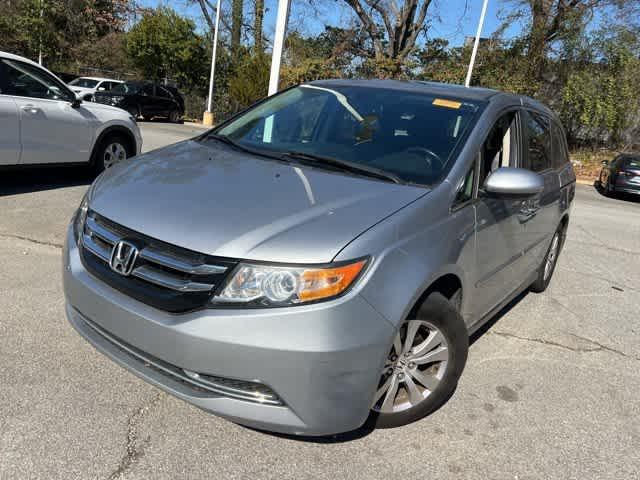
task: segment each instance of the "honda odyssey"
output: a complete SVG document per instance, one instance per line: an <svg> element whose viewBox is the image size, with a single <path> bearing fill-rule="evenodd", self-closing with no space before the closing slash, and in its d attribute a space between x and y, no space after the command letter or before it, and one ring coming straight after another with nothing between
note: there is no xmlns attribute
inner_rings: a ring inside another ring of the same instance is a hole
<svg viewBox="0 0 640 480"><path fill-rule="evenodd" d="M247 426L290 434L325 435L357 429L368 419L379 427L400 426L421 418L440 407L453 392L465 366L470 335L522 291L543 292L550 283L566 234L576 184L562 127L551 110L531 99L490 90L421 82L375 81L317 81L292 88L266 99L203 135L120 163L103 173L90 187L69 227L64 252L64 284L67 317L80 334L105 355L154 385L201 408Z"/></svg>

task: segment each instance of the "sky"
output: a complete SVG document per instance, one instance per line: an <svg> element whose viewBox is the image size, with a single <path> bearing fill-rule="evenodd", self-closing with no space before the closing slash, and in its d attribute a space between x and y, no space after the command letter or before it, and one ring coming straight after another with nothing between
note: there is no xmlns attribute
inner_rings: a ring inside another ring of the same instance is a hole
<svg viewBox="0 0 640 480"><path fill-rule="evenodd" d="M434 21L428 36L444 38L448 40L452 46L457 46L463 43L465 36L475 36L482 5L482 0L435 0L428 11L437 14L439 18ZM289 30L298 29L310 34L316 34L322 31L325 25L344 26L344 20L350 11L350 7L340 0L318 0L314 2L317 6L316 11L312 11L307 0L303 3L297 3L292 0ZM155 7L159 5L169 6L181 13L194 19L198 24L202 24L203 20L198 6L189 6L186 0L169 1L165 0L138 0L139 6ZM500 11L505 5L505 0L489 0L482 36L490 36L502 23ZM273 38L278 0L265 0L266 8L264 23L265 32L268 38ZM518 34L522 26L518 24L513 24L506 30L505 35L511 37ZM230 11L231 0L222 0L222 11ZM253 9L253 1L245 0L245 10Z"/></svg>

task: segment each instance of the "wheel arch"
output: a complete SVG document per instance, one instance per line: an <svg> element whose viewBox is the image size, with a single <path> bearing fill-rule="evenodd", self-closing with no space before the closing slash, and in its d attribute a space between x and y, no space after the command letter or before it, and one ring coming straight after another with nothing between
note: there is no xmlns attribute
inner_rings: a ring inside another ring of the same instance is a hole
<svg viewBox="0 0 640 480"><path fill-rule="evenodd" d="M429 296L431 294L436 292L442 294L444 297L453 302L457 309L461 309L463 298L463 284L461 279L457 274L450 272L443 274L432 280L413 303L407 315L409 317L417 312L420 307Z"/></svg>
<svg viewBox="0 0 640 480"><path fill-rule="evenodd" d="M119 125L112 125L101 131L94 143L90 159L90 164L95 165L97 149L104 139L112 135L122 135L128 141L128 145L135 156L137 152L137 143L134 134L126 127Z"/></svg>

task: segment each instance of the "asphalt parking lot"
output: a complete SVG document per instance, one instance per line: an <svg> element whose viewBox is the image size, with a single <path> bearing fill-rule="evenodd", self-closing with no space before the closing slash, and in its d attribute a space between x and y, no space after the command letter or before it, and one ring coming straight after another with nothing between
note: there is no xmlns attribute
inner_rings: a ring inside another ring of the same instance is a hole
<svg viewBox="0 0 640 480"><path fill-rule="evenodd" d="M424 420L399 429L367 431L316 440L285 437L251 430L205 413L150 386L103 357L76 334L65 318L61 279L61 248L66 225L92 178L77 168L0 173L0 479L110 479L245 478L312 479L432 478L479 479L640 479L640 201L604 198L591 187L579 185L566 245L548 292L524 295L475 338L458 390L444 407ZM198 134L197 126L141 123L146 150Z"/></svg>

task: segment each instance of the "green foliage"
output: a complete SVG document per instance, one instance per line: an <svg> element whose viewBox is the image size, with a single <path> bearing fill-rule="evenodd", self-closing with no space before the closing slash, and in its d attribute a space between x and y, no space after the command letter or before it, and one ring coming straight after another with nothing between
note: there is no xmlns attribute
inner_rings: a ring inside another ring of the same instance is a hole
<svg viewBox="0 0 640 480"><path fill-rule="evenodd" d="M207 75L207 62L202 60L206 58L204 38L197 34L195 24L190 20L179 15L169 7L160 7L144 14L142 19L128 32L125 44L125 50L132 62L147 79L161 79L166 77L174 79L180 84L188 88L204 82Z"/></svg>
<svg viewBox="0 0 640 480"><path fill-rule="evenodd" d="M249 105L266 96L269 82L270 57L263 53L258 53L251 55L245 52L240 54L238 65L229 81L229 94L235 103L236 110Z"/></svg>
<svg viewBox="0 0 640 480"><path fill-rule="evenodd" d="M562 93L562 106L561 115L571 137L574 142L587 143L601 143L605 141L614 146L634 142L629 129L637 119L640 103L637 93L637 80L640 76L640 60L638 54L640 50L640 41L634 32L624 29L611 30L607 29L599 32L586 46L591 57L590 62L583 62L569 75Z"/></svg>

